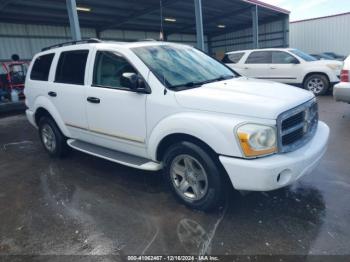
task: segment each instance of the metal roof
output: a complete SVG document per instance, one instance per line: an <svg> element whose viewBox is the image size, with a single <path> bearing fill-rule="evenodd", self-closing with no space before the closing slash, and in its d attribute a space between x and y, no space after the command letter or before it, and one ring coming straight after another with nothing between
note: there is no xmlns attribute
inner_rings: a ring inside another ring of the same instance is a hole
<svg viewBox="0 0 350 262"><path fill-rule="evenodd" d="M80 27L92 27L99 31L114 29L153 31L160 31L160 0L77 0L77 6L92 9L88 12L78 11ZM286 10L272 6L256 0L202 0L204 34L209 35L216 35L251 27L252 23L251 7L255 5L259 6L259 24L275 21L290 13ZM65 0L0 0L0 22L54 25L68 25L69 23ZM169 18L176 19L175 23L164 21L163 25L164 31L167 35L177 33L195 33L195 21L194 0L162 0L163 6L163 18ZM219 28L218 25L224 25L224 28Z"/></svg>
<svg viewBox="0 0 350 262"><path fill-rule="evenodd" d="M341 16L345 16L350 15L350 12L344 12L346 13L342 13L331 15L326 16L318 17L307 19L299 20L290 22L293 23L291 24L305 22L309 21L320 20L324 19L337 17Z"/></svg>

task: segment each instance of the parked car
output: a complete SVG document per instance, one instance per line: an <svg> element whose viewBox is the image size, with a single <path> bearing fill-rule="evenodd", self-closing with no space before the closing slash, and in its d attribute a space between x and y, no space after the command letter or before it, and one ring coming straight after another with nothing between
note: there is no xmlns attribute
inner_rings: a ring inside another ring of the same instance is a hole
<svg viewBox="0 0 350 262"><path fill-rule="evenodd" d="M341 76L341 82L334 87L333 94L336 101L340 101L350 103L350 55L345 61L343 71L342 69Z"/></svg>
<svg viewBox="0 0 350 262"><path fill-rule="evenodd" d="M336 59L335 58L325 54L320 53L322 54L310 54L310 55L318 60L338 60Z"/></svg>
<svg viewBox="0 0 350 262"><path fill-rule="evenodd" d="M242 75L262 79L285 83L302 87L312 92L316 95L321 95L326 94L329 89L335 84L339 82L340 72L342 67L342 63L338 61L322 60L318 60L311 56L299 50L295 49L275 48L277 49L260 49L240 51L230 52L225 55L223 62Z"/></svg>
<svg viewBox="0 0 350 262"><path fill-rule="evenodd" d="M217 206L224 194L225 181L230 181L236 190L269 191L289 185L310 172L317 166L326 150L329 133L327 125L318 120L317 101L312 93L281 84L242 77L224 65L204 53L186 45L158 42L111 43L89 40L65 46L47 48L34 57L27 76L25 90L28 120L39 130L41 141L48 154L54 157L65 155L68 146L86 153L128 166L144 170L154 171L162 169L169 186L177 198L192 208L207 210Z"/></svg>
<svg viewBox="0 0 350 262"><path fill-rule="evenodd" d="M326 52L322 53L333 58L334 59L341 61L344 61L346 58L346 56L337 54L333 52Z"/></svg>

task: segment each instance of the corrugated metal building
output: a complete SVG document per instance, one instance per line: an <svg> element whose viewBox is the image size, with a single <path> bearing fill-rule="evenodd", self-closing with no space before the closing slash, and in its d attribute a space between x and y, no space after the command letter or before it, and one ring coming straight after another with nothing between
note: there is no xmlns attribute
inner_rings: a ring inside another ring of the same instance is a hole
<svg viewBox="0 0 350 262"><path fill-rule="evenodd" d="M82 38L98 38L106 40L127 41L133 41L150 38L158 39L160 34L160 10L163 10L164 20L164 32L167 41L184 43L194 46L198 44L195 9L194 0L162 0L163 9L159 7L160 0L139 1L135 0L118 0L114 1L104 0L77 0L76 3L90 10L86 12L79 12L79 20ZM264 3L258 0L199 0L202 4L204 36L204 50L220 59L226 51L252 48L256 46L263 47L277 47L288 46L289 11ZM72 40L66 4L71 0L62 1L50 0L14 1L8 0L0 4L0 60L9 60L12 54L16 53L23 59L29 59L44 47ZM166 22L166 18L170 18L171 22Z"/></svg>
<svg viewBox="0 0 350 262"><path fill-rule="evenodd" d="M0 23L0 60L9 60L12 54L16 53L24 60L30 60L35 53L39 52L44 47L71 40L71 32L69 27L65 26L37 25L33 25L5 23ZM141 39L155 39L159 38L159 32L138 31L122 30L107 30L102 32L99 37L104 40L125 41L135 41ZM190 45L195 46L196 42L196 36L192 34L173 34L168 37L168 41L183 43ZM95 28L85 28L81 28L81 33L83 38L97 38L97 34Z"/></svg>
<svg viewBox="0 0 350 262"><path fill-rule="evenodd" d="M350 55L350 12L342 14L312 19L293 22L290 25L290 46L311 53L334 52L343 55Z"/></svg>
<svg viewBox="0 0 350 262"><path fill-rule="evenodd" d="M214 37L211 39L211 50L213 55L220 57L226 52L240 50L252 49L254 48L253 44L251 40L252 36L252 28L249 28L241 30ZM273 22L264 24L259 26L259 48L268 48L287 47L289 46L288 33L288 20L281 20ZM286 27L286 31L282 30Z"/></svg>

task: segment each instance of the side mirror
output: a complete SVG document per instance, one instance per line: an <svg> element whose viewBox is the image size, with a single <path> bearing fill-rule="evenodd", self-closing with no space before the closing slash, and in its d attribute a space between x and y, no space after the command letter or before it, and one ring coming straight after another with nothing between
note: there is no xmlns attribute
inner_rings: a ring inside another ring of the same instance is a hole
<svg viewBox="0 0 350 262"><path fill-rule="evenodd" d="M300 64L300 61L299 60L295 58L296 59L294 59L290 62L293 64Z"/></svg>
<svg viewBox="0 0 350 262"><path fill-rule="evenodd" d="M288 57L286 60L287 63L292 64L300 64L299 60L293 57Z"/></svg>
<svg viewBox="0 0 350 262"><path fill-rule="evenodd" d="M150 93L149 90L144 82L144 81L138 74L130 72L126 72L122 74L121 81L121 85L124 87L130 88L131 90L135 92L146 93Z"/></svg>

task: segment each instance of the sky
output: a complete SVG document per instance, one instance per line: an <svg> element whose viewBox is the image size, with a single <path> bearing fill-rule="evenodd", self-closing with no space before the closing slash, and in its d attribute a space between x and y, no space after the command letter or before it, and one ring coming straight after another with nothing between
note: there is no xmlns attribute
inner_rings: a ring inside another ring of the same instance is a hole
<svg viewBox="0 0 350 262"><path fill-rule="evenodd" d="M290 20L294 21L312 18L331 15L348 12L350 12L350 0L260 0L262 1L291 11Z"/></svg>

